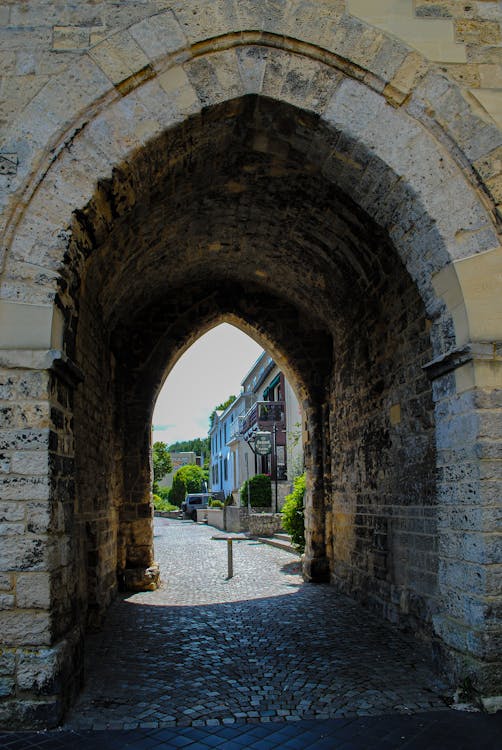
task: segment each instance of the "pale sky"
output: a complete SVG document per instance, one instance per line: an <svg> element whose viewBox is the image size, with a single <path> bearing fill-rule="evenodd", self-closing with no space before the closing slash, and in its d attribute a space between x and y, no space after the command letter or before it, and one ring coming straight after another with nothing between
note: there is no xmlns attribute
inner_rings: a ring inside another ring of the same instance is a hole
<svg viewBox="0 0 502 750"><path fill-rule="evenodd" d="M153 441L162 441L169 445L173 442L206 436L209 428L209 416L215 407L232 394L237 396L240 391L240 383L263 350L255 341L236 328L228 324L221 324L198 339L180 359L169 375L157 400L153 417Z"/></svg>

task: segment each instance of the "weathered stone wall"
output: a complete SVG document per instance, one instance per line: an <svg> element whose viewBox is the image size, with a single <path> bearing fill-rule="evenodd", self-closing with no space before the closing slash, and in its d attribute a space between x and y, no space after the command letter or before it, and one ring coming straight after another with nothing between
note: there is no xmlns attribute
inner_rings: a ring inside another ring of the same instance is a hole
<svg viewBox="0 0 502 750"><path fill-rule="evenodd" d="M257 3L210 0L56 3L0 2L3 110L0 148L1 226L0 337L2 373L1 482L1 669L5 675L0 722L45 724L58 721L81 678L81 636L86 623L97 624L120 579L151 585L153 555L149 493L149 443L152 406L167 371L198 335L223 319L236 323L268 347L301 396L306 417L307 517L306 578L335 581L386 613L431 632L452 680L470 678L483 691L500 692L500 556L502 321L500 228L502 169L497 89L500 73L500 9L496 2L407 3L397 27L391 13L371 19L378 2L269 0ZM447 61L421 53L417 29L431 41L440 27L438 48L466 58ZM421 368L427 358L435 412Z"/></svg>
<svg viewBox="0 0 502 750"><path fill-rule="evenodd" d="M1 687L0 722L20 724L56 723L78 690L82 679L82 642L83 624L78 616L76 540L73 535L74 459L73 442L67 438L68 423L72 418L72 385L59 375L42 370L13 367L2 370L0 392L2 402L1 449L2 476L0 568L7 572L0 574L0 629L2 640L0 652L0 681ZM3 359L4 368L12 363ZM66 685L62 695L62 679Z"/></svg>
<svg viewBox="0 0 502 750"><path fill-rule="evenodd" d="M271 536L281 529L282 517L280 514L270 513L261 513L257 512L249 515L248 520L249 533L253 536Z"/></svg>
<svg viewBox="0 0 502 750"><path fill-rule="evenodd" d="M394 622L402 621L414 629L431 632L433 616L438 609L437 594L437 505L435 475L436 460L432 387L422 367L431 359L430 322L426 317L421 302L402 269L393 268L392 273L385 269L374 281L376 289L362 300L354 297L346 327L340 328L336 338L335 365L332 384L330 420L332 499L328 522L330 559L333 581L344 590L358 596Z"/></svg>
<svg viewBox="0 0 502 750"><path fill-rule="evenodd" d="M117 589L117 570L119 515L122 499L122 487L115 454L121 450L123 434L118 428L114 412L114 385L111 354L104 336L100 307L90 288L89 293L81 300L75 358L85 369L85 379L76 391L73 423L76 459L74 520L71 528L79 547L78 573L81 611L86 613L86 620L90 627L98 626Z"/></svg>

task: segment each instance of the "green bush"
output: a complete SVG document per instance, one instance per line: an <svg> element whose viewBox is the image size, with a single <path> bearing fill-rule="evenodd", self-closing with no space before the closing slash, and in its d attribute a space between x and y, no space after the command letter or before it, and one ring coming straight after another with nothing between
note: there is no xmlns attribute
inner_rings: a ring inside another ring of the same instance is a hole
<svg viewBox="0 0 502 750"><path fill-rule="evenodd" d="M303 552L305 548L304 504L304 497L306 485L306 477L305 473L294 480L294 488L292 493L286 496L284 505L282 509L282 525L285 530L291 536L292 542L299 552Z"/></svg>
<svg viewBox="0 0 502 750"><path fill-rule="evenodd" d="M208 507L217 508L222 508L224 507L224 503L220 500L213 498L208 501Z"/></svg>
<svg viewBox="0 0 502 750"><path fill-rule="evenodd" d="M242 506L247 506L248 500L248 481L250 489L250 501L252 507L270 507L272 504L272 489L270 476L263 474L257 474L244 482L240 490L240 498Z"/></svg>
<svg viewBox="0 0 502 750"><path fill-rule="evenodd" d="M170 501L177 506L180 507L187 493L199 493L203 491L203 483L205 479L205 473L199 466L189 464L182 467L174 474L170 497Z"/></svg>
<svg viewBox="0 0 502 750"><path fill-rule="evenodd" d="M171 489L172 488L164 487L158 487L156 493L163 501L170 501Z"/></svg>
<svg viewBox="0 0 502 750"><path fill-rule="evenodd" d="M230 506L233 505L234 500L233 495L234 494L230 493L225 497L224 505L226 506Z"/></svg>
<svg viewBox="0 0 502 750"><path fill-rule="evenodd" d="M153 497L153 502L155 510L164 511L170 511L179 510L179 508L171 503L167 500L156 494L153 494L152 499Z"/></svg>

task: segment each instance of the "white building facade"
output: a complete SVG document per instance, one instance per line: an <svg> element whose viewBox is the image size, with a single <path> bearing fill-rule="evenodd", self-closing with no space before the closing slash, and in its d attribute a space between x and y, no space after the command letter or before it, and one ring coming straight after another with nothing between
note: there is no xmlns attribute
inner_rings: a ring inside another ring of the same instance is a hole
<svg viewBox="0 0 502 750"><path fill-rule="evenodd" d="M236 400L223 412L216 413L210 433L211 455L211 465L210 478L212 491L223 497L233 494L235 504L239 503L238 490L247 478L259 473L269 474L274 484L278 485L278 505L282 506L283 497L289 492L294 478L303 472L302 414L300 406L293 389L272 358L264 351L241 382L242 390ZM257 431L270 432L273 446L272 453L267 456L258 456L252 451L253 437Z"/></svg>

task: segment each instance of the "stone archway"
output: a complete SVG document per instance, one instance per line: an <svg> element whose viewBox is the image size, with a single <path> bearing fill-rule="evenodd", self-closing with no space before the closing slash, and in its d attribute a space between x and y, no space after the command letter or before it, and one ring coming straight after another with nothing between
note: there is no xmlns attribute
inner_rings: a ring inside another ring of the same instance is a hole
<svg viewBox="0 0 502 750"><path fill-rule="evenodd" d="M316 58L302 46L249 38L214 43L182 64L172 59L158 75L147 67L119 81L103 101L61 146L12 228L3 276L4 306L16 320L16 344L3 362L14 371L19 413L29 426L13 435L11 449L37 446L33 460L49 471L14 478L35 517L14 568L19 603L7 631L11 649L24 648L18 683L34 701L10 702L24 721L58 721L61 703L69 701L79 682L81 632L87 619L97 623L115 591L117 571L151 564L147 424L153 400L166 369L198 332L224 318L248 327L286 363L306 400L310 431L308 449L311 473L307 576L330 579L394 619L409 623L439 645L453 679L469 673L485 691L497 685L496 647L486 637L496 629L485 608L492 591L486 566L495 561L496 536L486 533L485 493L495 489L482 482L478 453L490 447L481 437L496 401L472 391L482 370L492 375L498 359L470 345L481 324L473 303L463 297L464 263L473 265L494 298L494 285L485 269L497 268L500 251L492 215L444 142L418 120L354 77L359 69ZM466 542L456 505L461 503L470 531ZM477 587L472 594L457 584L467 574ZM497 339L496 315L485 331L488 340ZM98 45L93 59L103 59L105 50ZM462 372L462 387L451 373ZM64 675L64 691L55 683Z"/></svg>

